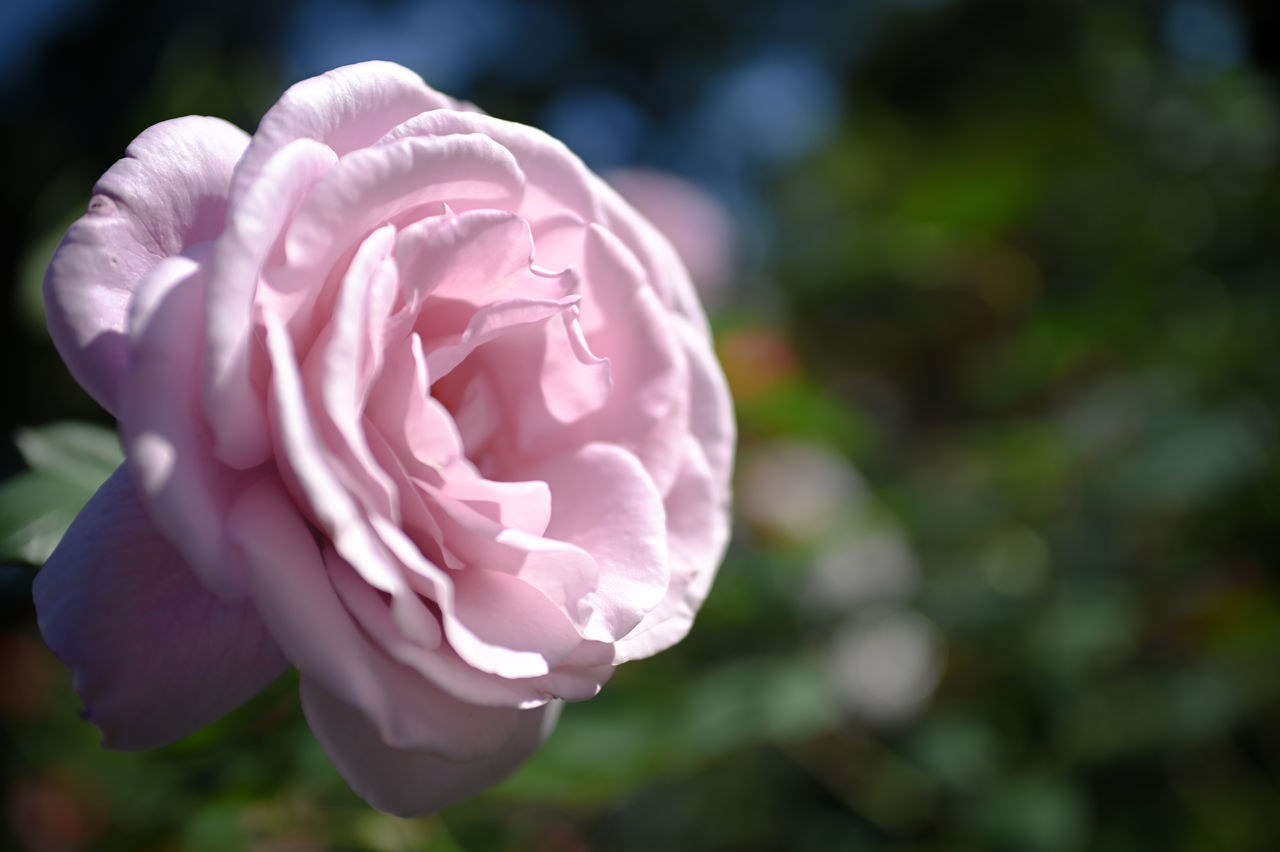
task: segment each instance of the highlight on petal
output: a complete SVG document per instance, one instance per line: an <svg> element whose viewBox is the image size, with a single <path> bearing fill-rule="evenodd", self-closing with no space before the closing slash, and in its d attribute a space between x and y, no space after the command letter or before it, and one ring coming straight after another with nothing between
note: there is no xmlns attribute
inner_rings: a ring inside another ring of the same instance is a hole
<svg viewBox="0 0 1280 852"><path fill-rule="evenodd" d="M306 680L302 689L303 709L312 728L332 762L356 793L379 810L403 817L424 816L477 793L509 775L550 736L562 707L558 701L533 709L517 711L514 729L493 752L466 760L452 760L431 751L392 748L385 743L362 713Z"/></svg>
<svg viewBox="0 0 1280 852"><path fill-rule="evenodd" d="M293 262L304 266L324 268L352 245L354 239L399 213L437 201L446 201L452 208L485 207L510 208L524 192L525 178L511 154L488 137L472 134L433 139L408 138L374 148L360 149L340 159L318 184L297 213L287 236L286 251Z"/></svg>
<svg viewBox="0 0 1280 852"><path fill-rule="evenodd" d="M590 222L599 221L603 214L592 175L579 158L562 143L539 129L478 113L442 110L415 116L389 132L383 141L417 137L444 137L461 134L480 134L493 140L510 152L527 178L527 190L518 208L512 208L531 221L552 211L568 210Z"/></svg>
<svg viewBox="0 0 1280 852"><path fill-rule="evenodd" d="M333 466L344 483L367 509L393 519L399 517L399 498L392 483L374 459L365 437L362 421L370 380L380 371L385 352L370 345L386 318L375 314L385 311L399 282L396 268L388 260L394 234L390 226L383 226L361 243L338 288L333 318L322 331L302 366L302 383L310 389L317 430L328 449Z"/></svg>
<svg viewBox="0 0 1280 852"><path fill-rule="evenodd" d="M243 703L281 674L289 665L250 602L226 603L204 587L149 519L127 467L122 465L90 500L36 578L33 589L40 630L52 650L75 672L74 685L85 703L85 716L102 730L106 747L130 750L160 746L189 735Z"/></svg>
<svg viewBox="0 0 1280 852"><path fill-rule="evenodd" d="M262 166L274 153L296 139L314 139L328 146L340 156L375 143L383 134L410 117L426 111L457 107L457 102L427 86L418 75L395 63L374 61L337 68L317 77L306 79L289 88L263 118L235 175L232 197L238 198L245 185L253 180Z"/></svg>
<svg viewBox="0 0 1280 852"><path fill-rule="evenodd" d="M159 260L217 236L226 214L227 189L232 171L248 141L246 133L220 119L193 116L162 122L141 133L129 146L125 157L113 165L96 184L86 213L69 228L50 263L43 287L51 339L76 380L108 411L115 412L116 385L127 358L126 326L130 300L139 282Z"/></svg>
<svg viewBox="0 0 1280 852"><path fill-rule="evenodd" d="M201 350L190 343L200 335L204 316L205 272L197 260L180 256L161 261L139 285L130 320L132 353L118 390L121 437L136 484L157 528L175 543L189 566L211 590L228 599L237 599L245 595L244 566L239 554L228 546L225 534L226 516L235 493L246 484L246 473L225 467L215 456L200 401Z"/></svg>
<svg viewBox="0 0 1280 852"><path fill-rule="evenodd" d="M247 468L269 459L270 447L261 395L253 379L254 347L254 306L258 296L259 281L288 223L316 181L338 161L331 149L311 139L298 139L277 150L243 186L227 217L225 228L215 243L209 263L209 283L206 312L208 350L204 394L218 457L232 467Z"/></svg>
<svg viewBox="0 0 1280 852"><path fill-rule="evenodd" d="M595 609L586 637L611 642L628 633L664 596L671 581L666 542L665 515L661 496L636 457L612 444L590 444L563 455L543 460L520 472L520 478L544 480L552 493L552 517L545 535L576 545L592 555L600 567L599 586L589 598Z"/></svg>

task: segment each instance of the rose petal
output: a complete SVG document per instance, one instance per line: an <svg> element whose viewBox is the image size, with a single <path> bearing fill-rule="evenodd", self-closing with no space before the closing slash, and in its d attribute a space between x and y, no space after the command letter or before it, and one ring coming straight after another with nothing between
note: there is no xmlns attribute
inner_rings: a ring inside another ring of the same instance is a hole
<svg viewBox="0 0 1280 852"><path fill-rule="evenodd" d="M541 593L582 636L594 614L588 597L599 587L599 568L591 555L581 548L567 542L536 536L502 525L469 504L453 497L438 487L423 486L421 492L439 532L441 546L468 566L482 566L487 570L510 574ZM522 676L531 676L542 672L530 672Z"/></svg>
<svg viewBox="0 0 1280 852"><path fill-rule="evenodd" d="M325 556L333 587L347 610L374 642L393 659L416 671L463 702L524 709L544 704L550 697L541 679L517 679L505 678L481 671L463 661L446 642L430 647L408 640L394 623L384 599L330 550Z"/></svg>
<svg viewBox="0 0 1280 852"><path fill-rule="evenodd" d="M297 214L288 234L286 249L291 261L308 268L327 269L358 237L396 215L434 201L446 201L455 209L464 210L471 206L509 209L524 191L524 176L510 154L491 139L476 134L435 139L409 139L349 153L318 183Z"/></svg>
<svg viewBox="0 0 1280 852"><path fill-rule="evenodd" d="M477 113L442 110L414 116L386 134L384 142L416 137L442 137L461 134L480 134L497 142L510 152L527 178L526 192L519 207L511 208L532 222L554 211L569 210L589 221L599 221L603 215L590 171L562 142L535 128Z"/></svg>
<svg viewBox="0 0 1280 852"><path fill-rule="evenodd" d="M616 236L638 260L645 270L646 277L665 306L676 311L693 325L704 338L710 339L710 330L685 263L680 258L672 242L601 178L591 174L591 185L599 200L603 214L601 220L609 232Z"/></svg>
<svg viewBox="0 0 1280 852"><path fill-rule="evenodd" d="M613 387L611 362L592 353L582 336L575 309L571 308L544 323L513 327L476 349L473 355L433 385L433 393L455 413L459 430L465 440L467 455L490 478L514 478L509 472L527 459L554 454L583 441L590 433L583 425L584 420L607 405Z"/></svg>
<svg viewBox="0 0 1280 852"><path fill-rule="evenodd" d="M330 451L330 459L343 481L368 510L395 520L399 517L398 499L394 486L374 460L363 431L362 418L371 377L382 367L383 350L369 346L373 328L385 324L386 316L371 316L372 311L389 308L399 279L395 265L388 261L394 238L394 229L387 225L364 239L342 278L332 316L302 366L303 384L319 397L317 425Z"/></svg>
<svg viewBox="0 0 1280 852"><path fill-rule="evenodd" d="M308 513L324 531L342 556L360 571L366 580L382 591L397 595L405 590L404 580L387 558L361 509L330 464L329 454L315 432L306 393L288 334L275 318L268 314L264 316L267 344L273 371L271 413L278 444L277 454L305 501Z"/></svg>
<svg viewBox="0 0 1280 852"><path fill-rule="evenodd" d="M720 368L709 340L694 324L674 318L671 325L684 351L689 370L689 430L702 448L715 479L717 497L728 512L729 482L732 472L736 433L733 403L724 374Z"/></svg>
<svg viewBox="0 0 1280 852"><path fill-rule="evenodd" d="M552 517L545 535L576 545L593 556L600 569L597 592L587 597L595 610L586 637L610 642L628 633L665 595L670 580L666 538L665 512L660 494L635 456L612 444L589 444L565 454L539 461L520 471L519 479L544 479L552 492Z"/></svg>
<svg viewBox="0 0 1280 852"><path fill-rule="evenodd" d="M387 353L385 364L370 394L367 413L368 419L395 451L401 462L417 476L451 465L463 456L462 439L452 418L442 405L430 395L430 380L420 338L415 334Z"/></svg>
<svg viewBox="0 0 1280 852"><path fill-rule="evenodd" d="M390 748L360 712L305 680L301 692L305 715L326 753L354 791L377 809L406 818L426 815L473 795L508 775L542 745L553 729L561 707L558 702L517 713L515 728L494 753L466 761L449 760L431 752Z"/></svg>
<svg viewBox="0 0 1280 852"><path fill-rule="evenodd" d="M85 715L103 731L105 746L129 750L155 747L185 737L237 707L281 674L289 665L250 603L226 603L207 591L149 519L126 467L121 465L88 502L32 585L41 632L54 652L75 671L75 687L85 702Z"/></svg>
<svg viewBox="0 0 1280 852"><path fill-rule="evenodd" d="M412 637L429 637L434 633L435 619L406 581L398 554L389 553L383 536L375 532L379 525L394 526L390 520L376 514L367 515L336 475L312 424L307 400L287 334L273 317L265 315L268 348L274 369L271 412L280 455L288 460L287 469L310 514L327 534L335 550L361 573L365 580L391 596L393 612L399 627Z"/></svg>
<svg viewBox="0 0 1280 852"><path fill-rule="evenodd" d="M515 297L555 299L564 297L576 289L577 281L570 276L546 273L539 278L529 278L534 248L533 237L527 222L506 210L478 209L451 215L430 217L403 228L398 236L396 253L397 261L409 286L433 298L465 301L477 307ZM442 328L441 333L460 330Z"/></svg>
<svg viewBox="0 0 1280 852"><path fill-rule="evenodd" d="M176 544L187 563L207 587L228 600L245 595L244 562L225 540L225 520L233 496L254 475L228 468L212 455L212 442L200 400L201 350L190 343L201 334L204 309L204 270L196 260L179 256L160 261L138 286L130 317L131 357L120 382L118 395L121 438L131 471L157 528Z"/></svg>
<svg viewBox="0 0 1280 852"><path fill-rule="evenodd" d="M455 576L454 614L457 622L467 627L467 634L450 630L451 624L446 620L446 629L452 645L466 661L482 670L509 677L529 677L547 673L577 648L582 639L566 614L543 594L518 577L499 571L491 571L474 565ZM513 655L538 657L538 664L518 665L508 661Z"/></svg>
<svg viewBox="0 0 1280 852"><path fill-rule="evenodd" d="M397 527L375 517L372 522L381 540L407 570L428 581L430 593L439 608L446 637L461 657L479 670L508 678L524 678L542 676L575 649L581 640L567 616L536 589L515 577L474 565L446 576L435 566L428 563L418 547Z"/></svg>
<svg viewBox="0 0 1280 852"><path fill-rule="evenodd" d="M366 147L407 118L431 110L457 107L457 102L427 86L418 75L394 63L374 61L336 68L320 76L301 81L288 89L264 116L235 174L232 197L238 199L248 184L254 181L266 162L279 150L297 139L314 139L326 145L340 155Z"/></svg>
<svg viewBox="0 0 1280 852"><path fill-rule="evenodd" d="M443 493L463 502L476 511L494 521L501 527L540 537L545 531L551 515L551 495L546 483L540 481L502 482L484 479L477 474L472 476L455 473L442 486Z"/></svg>
<svg viewBox="0 0 1280 852"><path fill-rule="evenodd" d="M672 580L664 599L626 636L618 641L616 663L649 656L667 648L684 638L709 591L729 538L729 516L723 488L716 473L707 462L701 447L694 439L687 438L685 462L665 502Z"/></svg>
<svg viewBox="0 0 1280 852"><path fill-rule="evenodd" d="M138 283L159 260L217 235L225 216L227 187L231 172L249 140L244 132L220 119L193 116L160 123L143 132L128 147L126 157L113 165L96 184L88 212L71 226L51 261L43 287L50 334L62 358L79 383L108 411L116 411L116 384L127 358L126 328L128 305Z"/></svg>
<svg viewBox="0 0 1280 852"><path fill-rule="evenodd" d="M511 732L517 710L463 704L371 644L336 595L321 552L278 482L267 476L244 493L233 508L230 521L232 534L245 549L251 568L252 594L261 616L287 656L302 672L304 685L312 681L359 708L379 730L381 740L399 747L429 748L462 760L493 752Z"/></svg>
<svg viewBox="0 0 1280 852"><path fill-rule="evenodd" d="M434 341L427 357L427 370L433 381L443 378L480 346L523 327L544 323L556 316L570 310L579 300L579 296L571 296L561 299L513 298L486 305L476 310L465 330L452 342Z"/></svg>
<svg viewBox="0 0 1280 852"><path fill-rule="evenodd" d="M599 226L582 224L561 216L542 224L535 231L539 257L580 257L582 285L581 324L590 351L609 362L612 390L603 408L570 429L559 429L538 438L536 453L545 454L591 440L613 441L635 452L665 493L680 466L680 443L687 429L687 363L671 330L672 315L651 289L644 267L622 242ZM522 424L536 423L536 419L521 415Z"/></svg>
<svg viewBox="0 0 1280 852"><path fill-rule="evenodd" d="M256 350L252 347L254 307L260 277L296 209L316 181L336 163L336 155L327 147L311 139L300 139L278 149L242 187L214 247L210 262L207 313L208 359L205 398L219 458L231 466L246 468L268 460L270 445L260 388L254 380Z"/></svg>

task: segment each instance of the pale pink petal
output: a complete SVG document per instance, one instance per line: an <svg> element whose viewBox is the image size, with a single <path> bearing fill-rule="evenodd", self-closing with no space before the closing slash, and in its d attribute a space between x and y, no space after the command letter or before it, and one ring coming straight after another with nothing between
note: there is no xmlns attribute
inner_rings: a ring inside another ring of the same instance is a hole
<svg viewBox="0 0 1280 852"><path fill-rule="evenodd" d="M578 318L580 314L576 310L561 315L561 329L549 322L540 383L545 409L557 422L574 423L601 409L606 405L614 386L612 369L608 359L593 352L584 335Z"/></svg>
<svg viewBox="0 0 1280 852"><path fill-rule="evenodd" d="M407 639L392 621L385 601L349 567L328 550L326 558L334 588L345 606L369 637L393 659L413 669L463 702L524 709L539 706L554 698L581 700L594 696L613 673L613 647L604 643L581 641L549 674L527 678L509 678L482 671L464 661L448 643L429 648Z"/></svg>
<svg viewBox="0 0 1280 852"><path fill-rule="evenodd" d="M527 178L527 190L518 207L511 207L531 222L558 210L570 210L589 221L600 221L602 213L594 184L598 180L562 142L535 128L478 113L443 110L413 117L389 132L384 141L418 137L444 137L452 135L478 133L496 141L513 155Z"/></svg>
<svg viewBox="0 0 1280 852"><path fill-rule="evenodd" d="M512 157L492 140L477 135L430 139L410 139L349 153L317 183L294 217L284 244L289 266L275 269L262 282L263 297L285 321L302 349L308 348L327 318L332 282L325 283L330 272L368 232L388 222L400 228L419 219L427 208L439 207L443 200L456 208L507 207L523 192L524 179Z"/></svg>
<svg viewBox="0 0 1280 852"><path fill-rule="evenodd" d="M440 477L435 469L419 463L407 455L398 455L392 445L384 439L380 431L371 424L366 434L375 457L395 484L401 499L402 518L399 527L400 535L407 539L431 568L421 579L415 577L412 563L404 566L409 571L408 580L410 586L434 600L438 598L438 590L442 585L451 588L446 573L441 572L439 566L456 571L464 569L466 564L443 545L443 531L425 504L422 493L421 474L426 474L434 481L439 481ZM415 478L411 478L408 468L413 468Z"/></svg>
<svg viewBox="0 0 1280 852"><path fill-rule="evenodd" d="M574 544L534 535L504 526L466 502L456 499L444 490L424 485L421 491L437 529L441 546L467 566L478 566L488 570L510 574L539 592L582 635L595 613L588 597L599 587L599 568L591 554ZM528 672L519 676L531 676L542 672Z"/></svg>
<svg viewBox="0 0 1280 852"><path fill-rule="evenodd" d="M75 671L75 686L85 703L85 716L103 731L105 746L127 750L157 747L191 734L243 703L282 673L289 665L250 603L222 602L204 587L152 523L135 490L127 469L123 465L109 478L81 512L35 580L33 590L41 633L54 652Z"/></svg>
<svg viewBox="0 0 1280 852"><path fill-rule="evenodd" d="M402 229L397 240L396 257L408 286L438 299L460 300L479 306L516 296L555 299L568 295L576 286L576 280L558 275L545 274L542 281L529 279L534 246L528 223L511 212L495 209L477 209L454 214L426 218Z"/></svg>
<svg viewBox="0 0 1280 852"><path fill-rule="evenodd" d="M635 629L617 643L617 662L650 656L673 645L685 636L708 593L729 538L729 513L720 472L713 471L707 462L701 448L694 439L687 437L685 463L665 501L672 580L664 600L646 616Z"/></svg>
<svg viewBox="0 0 1280 852"><path fill-rule="evenodd" d="M671 646L684 637L707 594L729 538L730 489L735 433L732 404L725 381L706 338L690 323L674 316L672 324L682 342L690 367L690 434L684 438L681 470L664 499L672 566L672 584L663 602L643 620L637 628L618 643L619 661L645 657Z"/></svg>
<svg viewBox="0 0 1280 852"><path fill-rule="evenodd" d="M565 613L537 590L515 577L474 565L446 576L435 566L428 563L419 548L402 530L376 517L371 520L382 542L411 574L425 579L431 596L438 606L445 634L450 644L466 662L482 671L510 678L541 677L576 648L581 638Z"/></svg>
<svg viewBox="0 0 1280 852"><path fill-rule="evenodd" d="M212 455L212 440L200 400L201 350L190 343L202 333L204 310L204 269L194 260L179 255L159 262L140 283L132 307L130 321L132 352L118 390L121 440L137 485L157 528L175 544L205 586L228 600L243 597L245 589L244 561L225 539L225 520L233 497L255 474L228 468Z"/></svg>
<svg viewBox="0 0 1280 852"><path fill-rule="evenodd" d="M254 180L267 161L279 150L295 140L304 138L317 140L341 155L366 147L401 122L424 111L457 107L454 100L428 87L416 74L394 63L374 61L337 68L317 77L306 79L289 88L264 116L235 175L235 199Z"/></svg>
<svg viewBox="0 0 1280 852"><path fill-rule="evenodd" d="M289 474L287 481L302 498L305 511L327 535L335 550L371 584L391 596L393 613L399 627L412 637L432 636L435 618L407 583L398 554L388 553L383 536L375 533L374 524L391 522L376 514L368 515L348 491L333 468L313 425L305 392L287 333L270 314L264 316L267 340L273 370L271 418L278 456L289 463L279 466L282 475Z"/></svg>
<svg viewBox="0 0 1280 852"><path fill-rule="evenodd" d="M477 475L467 476L460 472L453 475L441 486L444 493L465 503L503 528L520 531L533 536L541 536L545 531L551 515L551 493L545 482L538 481L510 482L487 480Z"/></svg>
<svg viewBox="0 0 1280 852"><path fill-rule="evenodd" d="M434 341L424 345L430 348L427 358L427 370L433 381L443 378L480 346L523 327L544 323L559 314L567 313L580 299L577 295L558 299L512 298L485 305L474 312L466 329L457 338ZM426 313L430 313L432 305L428 302Z"/></svg>
<svg viewBox="0 0 1280 852"><path fill-rule="evenodd" d="M549 226L535 231L540 258L546 249L552 254L580 255L584 297L581 306L581 325L591 353L608 361L612 392L602 409L572 428L550 437L561 449L592 439L616 442L637 453L663 492L668 488L680 463L680 442L686 429L688 366L670 327L672 317L649 286L646 270L618 238L598 226L580 224L562 217ZM540 444L540 452L556 449L556 444Z"/></svg>
<svg viewBox="0 0 1280 852"><path fill-rule="evenodd" d="M590 444L559 456L541 460L520 472L520 479L544 479L552 492L552 516L546 536L571 543L591 554L600 567L598 591L587 597L595 609L587 637L611 642L632 630L645 614L664 599L670 580L667 551L665 514L660 494L636 457L614 445Z"/></svg>
<svg viewBox="0 0 1280 852"><path fill-rule="evenodd" d="M369 641L336 594L321 551L278 482L268 476L244 493L233 508L230 522L232 533L244 549L251 566L252 595L262 618L287 656L302 672L304 684L312 681L359 708L377 728L383 741L401 747L429 748L461 760L492 752L508 736L515 723L515 710L463 704L406 666L397 663Z"/></svg>
<svg viewBox="0 0 1280 852"><path fill-rule="evenodd" d="M614 440L633 450L664 494L680 466L680 444L687 427L688 364L670 327L672 317L649 286L630 289L631 282L648 279L634 256L610 233L594 225L586 238L585 268L593 283L591 309L583 308L583 326L593 351L610 360L614 392L604 409L583 427L602 440Z"/></svg>
<svg viewBox="0 0 1280 852"><path fill-rule="evenodd" d="M299 139L278 149L243 186L227 218L225 229L217 240L210 261L207 312L208 365L204 393L219 458L231 466L247 468L267 460L270 452L262 395L253 375L261 370L261 354L254 343L254 304L260 278L297 207L315 182L337 162L331 149L311 139Z"/></svg>
<svg viewBox="0 0 1280 852"><path fill-rule="evenodd" d="M673 318L671 325L683 349L689 369L689 430L701 445L711 471L717 497L727 508L730 476L732 472L736 437L733 403L724 374L717 361L709 339L692 323Z"/></svg>
<svg viewBox="0 0 1280 852"><path fill-rule="evenodd" d="M575 652L547 677L549 691L558 697L567 701L582 701L594 697L611 677L616 669L613 660L616 651L610 643L586 641Z"/></svg>
<svg viewBox="0 0 1280 852"><path fill-rule="evenodd" d="M591 226L585 234L583 268L587 298L583 298L582 323L586 339L595 353L616 363L613 369L614 384L621 392L618 405L625 405L648 423L658 421L674 403L674 398L684 390L678 379L678 350L667 327L667 313L654 297L645 272L637 260L616 237L598 226Z"/></svg>
<svg viewBox="0 0 1280 852"><path fill-rule="evenodd" d="M384 366L373 387L368 401L367 418L394 450L401 462L416 475L423 475L425 469L436 470L451 465L463 456L462 439L452 418L442 405L430 395L430 381L420 338L415 334L402 343L393 347L387 352Z"/></svg>
<svg viewBox="0 0 1280 852"><path fill-rule="evenodd" d="M542 324L514 327L475 350L469 358L433 385L433 393L453 411L469 456L486 475L492 478L514 478L509 472L527 459L558 453L587 439L592 433L585 425L591 415L605 407L612 394L612 363L593 354L582 336L574 308Z"/></svg>
<svg viewBox="0 0 1280 852"><path fill-rule="evenodd" d="M306 513L327 535L339 553L359 571L366 580L382 591L398 595L405 589L404 581L373 534L367 518L331 466L328 454L314 427L306 394L288 332L268 313L264 316L267 344L272 364L271 413L281 471L287 473L303 500Z"/></svg>
<svg viewBox="0 0 1280 852"><path fill-rule="evenodd" d="M518 577L473 565L454 576L454 614L457 623L465 626L466 632L451 630L451 621L446 618L445 627L451 644L465 660L480 669L509 677L528 677L546 674L577 648L582 638L565 613L542 593ZM511 660L516 655L538 657L537 664L516 664Z"/></svg>
<svg viewBox="0 0 1280 852"><path fill-rule="evenodd" d="M225 217L227 188L232 170L249 139L241 130L219 119L192 116L159 123L145 131L129 145L126 157L112 166L95 185L87 213L71 226L51 261L45 280L44 293L50 333L58 351L79 383L108 411L116 411L116 382L127 358L126 326L128 306L137 284L159 260L217 236Z"/></svg>
<svg viewBox="0 0 1280 852"><path fill-rule="evenodd" d="M710 330L687 269L669 240L649 221L642 216L599 177L592 175L591 179L603 211L602 221L608 231L622 242L644 268L646 277L664 305L673 310L693 324L705 337L710 338Z"/></svg>
<svg viewBox="0 0 1280 852"><path fill-rule="evenodd" d="M377 809L402 817L424 816L473 795L503 779L530 756L549 737L559 713L560 704L554 703L530 710L516 711L515 727L496 751L467 761L452 760L430 752L390 748L361 712L304 680L302 690L303 710L319 742L353 790Z"/></svg>
<svg viewBox="0 0 1280 852"><path fill-rule="evenodd" d="M440 383L432 388L433 395L446 402L464 446L466 455L484 474L492 476L502 466L486 451L503 425L503 405L497 383L489 374L478 369L478 364L476 369L457 371L449 377L449 381Z"/></svg>
<svg viewBox="0 0 1280 852"><path fill-rule="evenodd" d="M447 201L452 208L491 207L508 210L524 191L524 177L512 156L494 141L478 134L437 139L406 139L377 147L358 150L344 157L318 184L298 212L288 234L286 249L290 260L309 268L326 268L364 234L384 222L432 202Z"/></svg>
<svg viewBox="0 0 1280 852"><path fill-rule="evenodd" d="M366 508L396 521L399 517L398 495L391 481L374 460L363 431L362 418L371 377L380 369L384 352L370 348L371 327L383 325L387 318L369 316L379 300L387 308L391 300L374 295L394 290L398 284L397 268L388 260L394 238L394 229L385 225L362 242L341 280L332 316L302 366L303 383L319 401L317 427L329 450L329 459L341 479Z"/></svg>
<svg viewBox="0 0 1280 852"><path fill-rule="evenodd" d="M479 670L463 661L446 642L430 648L407 639L394 623L383 598L330 550L326 559L334 589L345 607L366 634L393 659L414 670L465 703L524 709L544 704L552 696L546 691L545 678L525 679L504 678Z"/></svg>

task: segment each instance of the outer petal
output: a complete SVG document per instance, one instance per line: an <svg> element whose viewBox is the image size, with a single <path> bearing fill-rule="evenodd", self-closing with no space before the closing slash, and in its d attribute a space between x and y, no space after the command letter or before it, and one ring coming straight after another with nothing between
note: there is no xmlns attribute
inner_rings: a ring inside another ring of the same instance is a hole
<svg viewBox="0 0 1280 852"><path fill-rule="evenodd" d="M85 715L103 730L105 746L129 750L156 747L184 737L234 709L282 673L289 664L249 603L225 603L206 590L152 524L137 495L127 468L121 465L87 504L35 580L33 591L41 631L52 650L75 671L75 687L85 702Z"/></svg>
<svg viewBox="0 0 1280 852"><path fill-rule="evenodd" d="M649 656L667 648L684 638L709 591L729 537L729 515L722 498L718 474L711 470L699 445L691 438L687 438L685 463L665 501L673 580L663 601L645 617L633 631L617 643L616 663Z"/></svg>
<svg viewBox="0 0 1280 852"><path fill-rule="evenodd" d="M618 643L618 662L649 656L673 645L685 636L709 590L730 535L729 485L736 431L731 400L725 382L703 333L685 320L674 317L672 323L684 348L690 367L690 434L685 435L681 468L664 501L673 575L671 585L662 603L645 617L635 630Z"/></svg>
<svg viewBox="0 0 1280 852"><path fill-rule="evenodd" d="M333 763L356 793L379 810L403 817L424 816L477 793L508 775L534 752L553 731L561 706L558 702L519 712L516 729L494 753L474 760L455 762L425 751L395 749L385 744L361 713L304 680L301 693L304 711L312 728Z"/></svg>
<svg viewBox="0 0 1280 852"><path fill-rule="evenodd" d="M303 80L288 89L262 119L235 177L235 197L275 152L296 139L307 138L323 142L340 155L371 145L390 129L412 116L425 111L458 106L454 100L429 88L415 73L394 63L374 61L337 68L320 76Z"/></svg>
<svg viewBox="0 0 1280 852"><path fill-rule="evenodd" d="M514 156L529 182L517 212L532 222L551 212L568 209L590 221L599 221L601 214L596 183L603 185L562 142L535 128L477 113L442 110L415 116L389 132L383 141L422 136L439 137L460 134L479 133L499 143Z"/></svg>
<svg viewBox="0 0 1280 852"><path fill-rule="evenodd" d="M157 528L174 543L205 585L227 600L243 597L245 588L243 562L238 553L227 547L225 519L233 497L255 474L229 469L212 455L212 441L200 402L201 349L190 344L203 333L205 270L192 258L177 256L162 260L140 284L132 306L130 328L133 349L118 392L120 431L131 471Z"/></svg>
<svg viewBox="0 0 1280 852"><path fill-rule="evenodd" d="M603 210L603 222L635 255L644 267L649 280L664 303L689 320L705 337L710 338L709 326L685 264L681 260L671 240L618 194L616 190L596 175L590 174L589 180Z"/></svg>
<svg viewBox="0 0 1280 852"><path fill-rule="evenodd" d="M241 130L220 119L191 116L157 124L139 135L127 149L127 156L112 166L97 183L87 213L71 226L54 256L45 279L44 292L50 332L55 344L76 380L103 406L114 413L117 380L127 358L126 325L129 302L139 281L161 259L216 236L223 224L230 176L249 139Z"/></svg>
<svg viewBox="0 0 1280 852"><path fill-rule="evenodd" d="M708 337L693 323L674 319L672 325L684 349L689 364L690 432L701 444L726 513L736 437L733 402L723 373L716 360Z"/></svg>

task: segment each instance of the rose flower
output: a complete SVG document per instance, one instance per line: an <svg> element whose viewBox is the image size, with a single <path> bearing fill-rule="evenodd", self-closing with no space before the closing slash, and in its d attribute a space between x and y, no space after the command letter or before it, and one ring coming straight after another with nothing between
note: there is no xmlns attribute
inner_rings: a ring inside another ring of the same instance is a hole
<svg viewBox="0 0 1280 852"><path fill-rule="evenodd" d="M52 338L76 380L117 419L126 459L83 510L34 582L39 625L49 645L74 671L75 685L108 747L139 750L175 741L230 711L294 665L299 670L303 711L322 746L354 790L377 808L404 816L431 812L497 782L536 749L553 727L561 701L593 697L620 663L664 650L687 634L726 546L734 428L731 405L689 277L666 239L561 144L535 129L491 118L430 89L414 74L391 63L364 63L300 82L271 108L252 137L220 119L192 116L145 130L97 183L86 214L72 225L51 262L44 290Z"/></svg>

